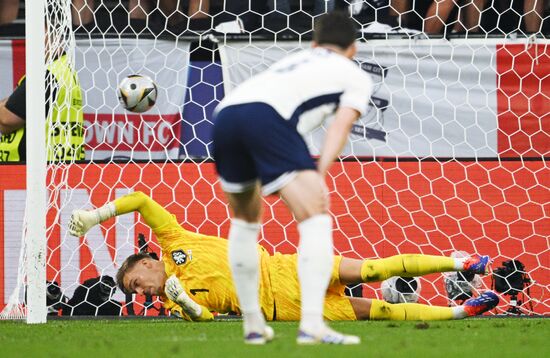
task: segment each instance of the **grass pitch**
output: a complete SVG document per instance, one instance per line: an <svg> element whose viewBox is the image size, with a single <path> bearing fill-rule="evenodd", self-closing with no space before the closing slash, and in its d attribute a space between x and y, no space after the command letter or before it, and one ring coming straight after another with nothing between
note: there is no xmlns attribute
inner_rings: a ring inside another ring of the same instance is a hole
<svg viewBox="0 0 550 358"><path fill-rule="evenodd" d="M191 323L172 319L150 320L63 320L51 321L43 325L27 325L21 322L0 321L0 357L133 357L259 357L263 358L272 357L393 357L397 356L422 357L550 357L550 319L495 318L491 319L470 319L459 321L431 322L335 322L330 325L341 331L361 336L363 344L356 346L297 346L295 342L297 322L277 322L271 323L276 333L276 339L266 346L247 346L242 343L241 321L226 321L210 323Z"/></svg>

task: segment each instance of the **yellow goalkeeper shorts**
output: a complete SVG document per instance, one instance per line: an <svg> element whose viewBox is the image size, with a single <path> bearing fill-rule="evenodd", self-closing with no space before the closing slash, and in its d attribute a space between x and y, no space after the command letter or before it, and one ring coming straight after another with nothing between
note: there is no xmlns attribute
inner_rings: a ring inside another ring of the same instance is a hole
<svg viewBox="0 0 550 358"><path fill-rule="evenodd" d="M270 257L269 266L271 285L275 303L275 320L280 321L296 321L300 319L300 304L301 298L297 267L297 255L284 255L278 253ZM345 285L341 284L339 278L339 268L342 256L335 256L334 259L332 275L325 300L324 313L325 320L356 320L356 316L354 312L348 297L344 294Z"/></svg>

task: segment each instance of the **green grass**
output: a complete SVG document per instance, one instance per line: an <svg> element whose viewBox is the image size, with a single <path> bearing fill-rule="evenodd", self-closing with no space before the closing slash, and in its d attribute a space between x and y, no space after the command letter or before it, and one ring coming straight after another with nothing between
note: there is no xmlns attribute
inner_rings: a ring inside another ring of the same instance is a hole
<svg viewBox="0 0 550 358"><path fill-rule="evenodd" d="M360 335L363 343L358 346L296 346L295 341L297 322L279 322L271 323L276 333L276 340L265 346L245 346L242 342L240 321L230 321L207 323L192 323L169 319L159 320L92 320L52 321L42 325L29 325L19 322L0 321L0 357L69 357L73 358L92 357L199 357L203 358L216 357L349 357L468 357L550 357L550 319L499 318L495 319L474 319L459 321L433 322L335 322L330 325L339 330Z"/></svg>

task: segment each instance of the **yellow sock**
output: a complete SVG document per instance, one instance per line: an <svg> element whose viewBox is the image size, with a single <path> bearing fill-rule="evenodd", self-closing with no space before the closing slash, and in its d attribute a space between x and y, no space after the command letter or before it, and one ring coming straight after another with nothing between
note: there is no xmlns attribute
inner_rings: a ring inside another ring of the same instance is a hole
<svg viewBox="0 0 550 358"><path fill-rule="evenodd" d="M371 282L382 281L393 276L412 277L438 272L455 271L455 259L449 257L414 254L405 254L388 257L383 259L365 260L362 265L361 270L361 275L363 282Z"/></svg>
<svg viewBox="0 0 550 358"><path fill-rule="evenodd" d="M449 320L454 318L454 308L437 306L431 306L413 303L391 304L384 301L373 299L371 304L370 315L370 320Z"/></svg>

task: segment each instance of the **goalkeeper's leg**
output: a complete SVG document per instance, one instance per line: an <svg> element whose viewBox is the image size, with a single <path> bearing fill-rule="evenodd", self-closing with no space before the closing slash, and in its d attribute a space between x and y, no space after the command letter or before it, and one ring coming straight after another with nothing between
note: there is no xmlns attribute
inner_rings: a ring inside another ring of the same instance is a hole
<svg viewBox="0 0 550 358"><path fill-rule="evenodd" d="M69 224L69 232L75 236L83 236L94 226L115 216L137 211L141 214L146 224L153 229L160 227L171 219L172 215L160 205L144 193L138 191L130 194L125 195L94 210L77 210L73 211Z"/></svg>
<svg viewBox="0 0 550 358"><path fill-rule="evenodd" d="M345 284L382 281L394 276L409 277L413 277L420 276L432 273L455 271L468 271L473 273L486 274L490 261L488 256L475 256L464 258L454 258L442 256L437 256L417 254L403 254L381 259L374 259L360 260L345 258L342 259L339 272L340 276L340 283Z"/></svg>
<svg viewBox="0 0 550 358"><path fill-rule="evenodd" d="M461 319L470 316L479 315L495 307L499 301L498 297L492 291L487 291L479 296L469 299L461 306L450 307L432 306L422 304L412 303L392 304L381 300L360 298L349 298L355 313L358 320L442 320Z"/></svg>

